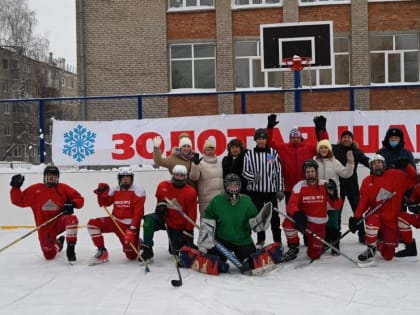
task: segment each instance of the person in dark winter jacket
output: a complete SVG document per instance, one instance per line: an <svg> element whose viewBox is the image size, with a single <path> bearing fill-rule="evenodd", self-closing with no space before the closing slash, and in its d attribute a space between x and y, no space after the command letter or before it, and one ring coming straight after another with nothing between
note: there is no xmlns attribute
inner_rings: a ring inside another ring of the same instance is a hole
<svg viewBox="0 0 420 315"><path fill-rule="evenodd" d="M233 173L238 175L241 179L241 193L244 194L246 193L247 181L242 175L244 159L244 157L246 150L244 146L242 141L236 138L230 141L227 146L228 154L227 156L223 157L222 161L223 175L224 178L228 174Z"/></svg>
<svg viewBox="0 0 420 315"><path fill-rule="evenodd" d="M407 160L415 169L416 166L414 160L413 154L403 146L405 145L403 131L399 128L389 128L382 142L383 147L376 152L381 155L385 158L387 170L389 168L405 168Z"/></svg>
<svg viewBox="0 0 420 315"><path fill-rule="evenodd" d="M339 177L340 195L344 202L346 196L353 212L354 213L359 202L360 196L357 171L359 163L369 168L369 158L358 148L358 144L353 139L353 133L348 130L341 133L340 141L336 144L332 145L334 157L338 160L345 166L347 162L347 152L351 150L353 152L354 160L354 167L353 174L349 178ZM358 232L359 242L363 244L365 243L365 231L364 227L361 227Z"/></svg>

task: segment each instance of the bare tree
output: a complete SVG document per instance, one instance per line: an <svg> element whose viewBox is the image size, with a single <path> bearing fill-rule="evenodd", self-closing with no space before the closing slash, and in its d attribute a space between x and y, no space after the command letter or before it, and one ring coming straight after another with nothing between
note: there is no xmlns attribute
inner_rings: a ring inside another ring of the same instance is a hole
<svg viewBox="0 0 420 315"><path fill-rule="evenodd" d="M0 47L10 51L9 70L7 79L10 83L10 89L8 98L23 98L44 96L39 94L45 90L43 86L49 83L43 78L52 71L41 66L39 60L45 60L49 47L49 43L48 39L34 35L34 28L37 22L35 11L29 9L27 0L0 0ZM37 103L20 102L12 104L13 109L8 117L2 122L11 126L11 137L4 139L2 148L3 159L8 158L21 158L26 159L27 154L26 151L30 144L39 142L38 114ZM19 153L12 153L15 151Z"/></svg>
<svg viewBox="0 0 420 315"><path fill-rule="evenodd" d="M22 55L36 59L47 55L49 44L48 39L34 35L33 30L37 22L35 12L28 7L27 0L0 0L0 46L4 46L16 49L16 51Z"/></svg>

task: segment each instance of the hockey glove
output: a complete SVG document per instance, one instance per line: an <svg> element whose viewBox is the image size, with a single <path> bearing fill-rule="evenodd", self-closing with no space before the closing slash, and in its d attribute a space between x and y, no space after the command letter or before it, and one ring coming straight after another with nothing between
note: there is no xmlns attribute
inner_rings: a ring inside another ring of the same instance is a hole
<svg viewBox="0 0 420 315"><path fill-rule="evenodd" d="M155 212L156 214L159 218L161 222L165 222L168 212L168 207L166 202L164 201L162 201L158 203L155 209Z"/></svg>
<svg viewBox="0 0 420 315"><path fill-rule="evenodd" d="M267 118L267 128L274 128L279 122L280 121L276 121L277 115L275 114L270 114Z"/></svg>
<svg viewBox="0 0 420 315"><path fill-rule="evenodd" d="M296 229L302 233L305 233L307 222L307 215L302 211L297 211L293 216L293 220L295 221L295 225Z"/></svg>
<svg viewBox="0 0 420 315"><path fill-rule="evenodd" d="M354 233L359 230L359 225L361 221L361 219L358 219L354 217L350 217L349 220L349 224L348 222L349 228L349 230L353 233Z"/></svg>
<svg viewBox="0 0 420 315"><path fill-rule="evenodd" d="M333 179L329 179L329 181L325 184L326 188L331 200L334 201L339 199L338 194L338 192L337 185Z"/></svg>
<svg viewBox="0 0 420 315"><path fill-rule="evenodd" d="M133 243L135 241L136 233L135 227L133 230L131 227L128 229L126 229L124 236L124 243L127 244Z"/></svg>
<svg viewBox="0 0 420 315"><path fill-rule="evenodd" d="M20 174L17 174L12 176L10 184L13 187L20 188L22 185L24 181L24 176Z"/></svg>
<svg viewBox="0 0 420 315"><path fill-rule="evenodd" d="M97 189L93 190L95 191L93 192L99 196L103 194L105 192L110 189L109 185L105 183L99 183Z"/></svg>
<svg viewBox="0 0 420 315"><path fill-rule="evenodd" d="M63 214L66 215L70 215L74 213L74 203L72 201L68 200L66 200L63 206Z"/></svg>

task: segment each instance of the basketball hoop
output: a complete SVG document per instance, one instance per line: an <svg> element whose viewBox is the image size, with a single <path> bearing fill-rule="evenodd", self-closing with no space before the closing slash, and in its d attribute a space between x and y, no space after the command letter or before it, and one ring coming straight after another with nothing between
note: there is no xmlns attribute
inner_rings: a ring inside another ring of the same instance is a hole
<svg viewBox="0 0 420 315"><path fill-rule="evenodd" d="M294 57L284 58L282 61L293 71L302 71L306 66L310 65L310 63L312 59L311 57L301 57L297 55L292 56Z"/></svg>

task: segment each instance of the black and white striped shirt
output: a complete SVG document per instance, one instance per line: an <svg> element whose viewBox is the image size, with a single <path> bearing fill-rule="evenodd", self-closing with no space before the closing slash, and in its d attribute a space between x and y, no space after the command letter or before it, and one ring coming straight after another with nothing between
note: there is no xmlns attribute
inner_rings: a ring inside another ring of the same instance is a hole
<svg viewBox="0 0 420 315"><path fill-rule="evenodd" d="M243 175L248 181L248 191L267 192L275 193L284 190L283 178L281 168L277 151L272 148L266 147L268 148L263 149L256 147L255 148L246 152L244 159ZM261 180L257 183L255 180L255 174L260 174Z"/></svg>

